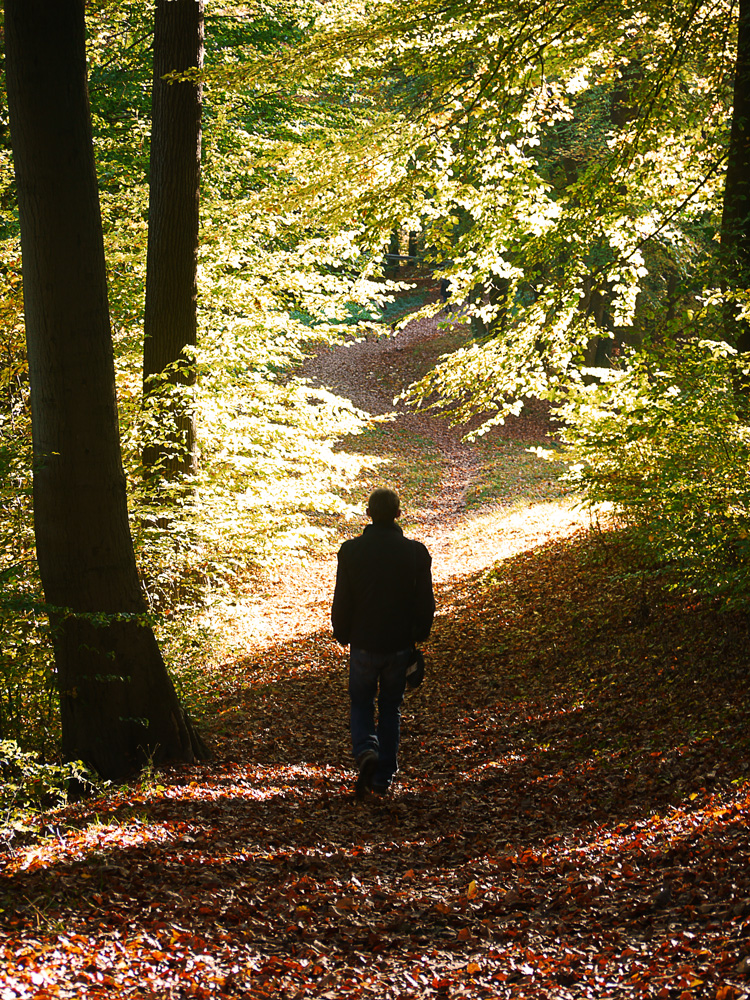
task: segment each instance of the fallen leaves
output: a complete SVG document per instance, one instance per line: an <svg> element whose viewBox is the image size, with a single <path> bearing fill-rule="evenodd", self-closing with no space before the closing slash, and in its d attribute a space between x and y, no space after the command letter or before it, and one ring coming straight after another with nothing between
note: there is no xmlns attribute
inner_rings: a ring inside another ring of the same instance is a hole
<svg viewBox="0 0 750 1000"><path fill-rule="evenodd" d="M325 626L332 577L298 569L287 574L282 618L274 619L272 593L264 606L269 619L246 634L247 655L215 672L214 761L112 790L108 796L51 812L8 847L0 879L0 1000L68 998L306 998L594 998L739 1000L750 992L750 783L748 779L747 623L677 599L653 581L631 584L626 539L616 534L541 542L560 533L552 513L494 521L487 512L446 538L446 548L462 536L469 552L440 572L439 613L428 653L428 680L405 702L400 776L392 798L359 804L353 798L347 727L346 660ZM305 580L296 624L289 595Z"/></svg>

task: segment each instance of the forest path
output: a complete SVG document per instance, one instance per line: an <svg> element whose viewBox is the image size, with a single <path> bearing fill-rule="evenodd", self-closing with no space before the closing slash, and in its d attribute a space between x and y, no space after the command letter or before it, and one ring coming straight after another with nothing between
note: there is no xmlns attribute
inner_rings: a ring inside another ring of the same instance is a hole
<svg viewBox="0 0 750 1000"><path fill-rule="evenodd" d="M437 585L484 570L501 560L554 539L565 537L589 522L556 480L557 471L548 472L540 460L523 454L529 445L548 442L549 423L543 407L532 403L519 418L511 418L477 445L461 439L466 428L451 427L446 420L394 402L394 398L443 354L451 335L444 314L410 321L396 335L350 342L335 348L321 347L303 366L302 374L312 385L332 391L372 417L393 416L391 421L380 425L381 448L395 447L384 467L363 484L363 500L375 485L395 486L401 496L404 515L401 522L407 534L424 542L433 556L433 576ZM288 639L328 627L330 604L335 578L335 556L333 551L302 566L295 562L275 568L267 583L236 608L236 634L251 645ZM486 503L469 498L473 487L486 477L486 469L494 465L505 469L490 486ZM361 520L342 523L340 539L358 534L367 522L364 511Z"/></svg>

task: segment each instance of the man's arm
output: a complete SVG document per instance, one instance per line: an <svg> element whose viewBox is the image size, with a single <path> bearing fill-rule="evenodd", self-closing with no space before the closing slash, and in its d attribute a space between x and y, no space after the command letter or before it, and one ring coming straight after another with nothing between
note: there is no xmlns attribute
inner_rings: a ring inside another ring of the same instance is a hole
<svg viewBox="0 0 750 1000"><path fill-rule="evenodd" d="M420 550L417 556L417 568L415 584L414 621L413 629L415 642L421 642L427 639L430 633L435 611L435 603L432 584L431 569L431 557L427 549L420 542Z"/></svg>
<svg viewBox="0 0 750 1000"><path fill-rule="evenodd" d="M341 552L339 551L338 558L336 580L331 612L331 618L334 636L339 643L346 646L350 642L353 608L352 594L346 570L341 558Z"/></svg>

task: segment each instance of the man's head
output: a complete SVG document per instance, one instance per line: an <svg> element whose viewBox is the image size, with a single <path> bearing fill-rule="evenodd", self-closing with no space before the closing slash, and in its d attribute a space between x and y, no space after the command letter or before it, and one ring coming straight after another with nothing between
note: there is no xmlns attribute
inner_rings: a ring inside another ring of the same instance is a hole
<svg viewBox="0 0 750 1000"><path fill-rule="evenodd" d="M385 488L379 488L374 490L370 497L368 502L367 513L373 522L391 522L400 516L400 504L398 496L393 490Z"/></svg>

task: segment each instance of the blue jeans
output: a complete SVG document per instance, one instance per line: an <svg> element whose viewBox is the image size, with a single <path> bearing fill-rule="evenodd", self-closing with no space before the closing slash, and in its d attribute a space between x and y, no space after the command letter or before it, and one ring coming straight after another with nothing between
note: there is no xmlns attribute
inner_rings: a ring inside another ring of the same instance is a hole
<svg viewBox="0 0 750 1000"><path fill-rule="evenodd" d="M397 769L397 755L400 737L401 706L403 702L406 684L405 677L411 649L389 654L374 653L357 649L350 649L349 689L351 712L351 733L353 754L357 760L369 749L378 753L378 763L373 778L373 786L387 790ZM378 721L375 727L375 705L376 695L378 704Z"/></svg>

